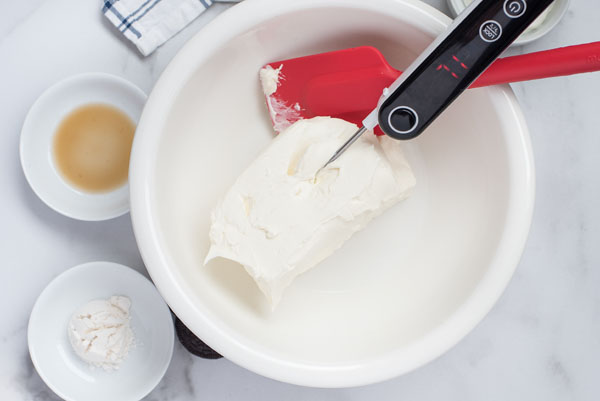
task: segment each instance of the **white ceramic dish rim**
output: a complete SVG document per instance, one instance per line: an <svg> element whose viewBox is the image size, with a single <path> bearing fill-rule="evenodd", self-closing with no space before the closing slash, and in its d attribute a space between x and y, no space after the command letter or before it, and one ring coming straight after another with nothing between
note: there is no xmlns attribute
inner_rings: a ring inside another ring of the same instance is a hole
<svg viewBox="0 0 600 401"><path fill-rule="evenodd" d="M147 95L138 87L129 81L123 78L112 74L101 72L87 72L67 77L53 84L43 91L30 108L22 126L19 148L21 166L26 179L34 193L49 207L62 215L75 219L85 221L103 221L119 217L129 212L127 183L109 192L98 194L104 198L109 197L118 197L123 205L122 207L112 209L103 214L98 214L93 212L82 213L74 212L67 206L41 191L26 162L28 150L25 145L25 135L36 135L30 133L30 126L33 125L33 120L38 113L45 102L59 94L62 89L71 85L92 80L109 80L119 85L137 96L141 99L146 99ZM72 190L77 191L77 189L68 185ZM93 196L96 194L88 194L88 196Z"/></svg>
<svg viewBox="0 0 600 401"><path fill-rule="evenodd" d="M535 32L522 34L511 46L521 46L535 41L546 35L554 29L562 19L568 10L570 4L570 0L557 0L556 3L562 3L558 6L562 7L559 16L552 21L548 19L544 21L544 22ZM455 17L459 14L466 8L464 5L463 0L447 0L448 5L452 13Z"/></svg>
<svg viewBox="0 0 600 401"><path fill-rule="evenodd" d="M96 267L98 264L107 265L119 269L127 269L128 272L152 284L149 280L137 271L127 266L117 263L105 261L93 261L77 265L68 269L57 276L50 281L38 296L30 314L30 318L28 324L27 336L29 353L33 364L40 377L49 388L57 395L66 400L73 400L69 397L46 376L43 369L40 369L39 359L32 345L32 318L37 314L36 310L42 306L38 303L50 289L53 286L58 285L61 281L68 280L72 275L84 270ZM158 380L154 383L150 383L146 388L139 389L134 399L142 399L152 391L164 376L169 366L173 355L175 331L174 326L170 332L170 336L166 345L169 349L169 356L168 361L161 369L157 376Z"/></svg>
<svg viewBox="0 0 600 401"><path fill-rule="evenodd" d="M186 325L205 342L234 363L264 376L289 383L318 387L347 387L363 385L386 380L410 371L434 359L449 349L473 329L491 309L506 287L518 263L524 247L532 217L535 188L533 156L527 126L513 93L508 86L489 88L508 103L507 120L513 122L515 127L512 150L518 154L523 169L518 171L520 193L512 192L504 232L497 249L497 255L485 276L465 303L440 326L407 349L395 351L376 359L341 365L314 365L286 360L269 354L268 350L253 343L215 319L209 318L202 305L195 304L186 296L175 275L169 268L169 256L159 248L160 240L152 204L149 200L154 186L154 169L161 131L168 115L164 111L172 105L180 91L197 67L195 62L202 61L225 43L261 22L289 12L315 8L340 6L377 11L388 8L391 2L402 3L418 16L424 19L440 33L452 21L439 11L416 0L347 0L343 3L333 0L280 1L276 0L248 0L224 12L189 41L169 65L158 81L151 94L142 115L133 147L130 172L131 214L135 233L141 253L155 284L171 308ZM198 48L204 49L204 55L198 55Z"/></svg>

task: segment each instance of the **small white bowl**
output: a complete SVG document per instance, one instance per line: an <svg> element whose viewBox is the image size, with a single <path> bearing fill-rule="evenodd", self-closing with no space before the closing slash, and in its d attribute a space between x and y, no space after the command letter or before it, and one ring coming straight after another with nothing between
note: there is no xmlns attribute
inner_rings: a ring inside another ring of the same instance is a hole
<svg viewBox="0 0 600 401"><path fill-rule="evenodd" d="M123 111L136 125L147 97L143 91L125 79L105 73L86 73L65 79L48 88L36 101L31 108L22 127L20 146L21 163L26 178L34 192L50 207L61 214L78 220L95 221L110 219L127 213L129 209L129 190L128 183L112 191L101 193L90 193L79 190L64 179L55 166L52 147L54 135L59 124L69 113L78 107L92 103L99 103L111 105Z"/></svg>
<svg viewBox="0 0 600 401"><path fill-rule="evenodd" d="M527 44L536 40L544 36L548 33L558 24L565 14L569 6L570 0L555 0L550 7L547 16L539 27L532 29L528 29L519 36L511 46L519 46ZM454 17L461 13L466 7L463 0L446 0Z"/></svg>
<svg viewBox="0 0 600 401"><path fill-rule="evenodd" d="M55 278L38 297L31 313L28 329L28 344L32 361L41 378L54 392L65 400L80 401L128 401L139 400L149 393L161 380L170 362L174 344L173 322L169 309L152 283L136 271L123 265L107 262L90 262L70 269ZM82 305L93 299L106 299L113 295L124 295L131 299L131 325L136 341L117 371L107 372L100 368L91 367L77 356L70 344L67 333L67 326L73 312Z"/></svg>

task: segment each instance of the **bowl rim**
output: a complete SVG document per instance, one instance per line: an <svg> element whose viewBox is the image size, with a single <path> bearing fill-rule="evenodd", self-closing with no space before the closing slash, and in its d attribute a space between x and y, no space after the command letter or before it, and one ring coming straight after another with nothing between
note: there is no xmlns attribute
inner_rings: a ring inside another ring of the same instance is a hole
<svg viewBox="0 0 600 401"><path fill-rule="evenodd" d="M204 60L223 44L263 21L291 12L317 8L343 7L380 12L387 9L389 15L400 16L410 10L416 20L423 21L421 29L430 29L433 35L441 33L452 19L430 6L417 0L346 0L342 2L335 0L253 0L243 2L227 10L206 26L185 45L166 68L153 89L142 115L133 145L130 168L131 214L134 231L140 251L149 272L158 289L174 312L190 330L216 351L238 365L269 378L298 385L317 387L352 387L383 381L411 371L433 360L448 350L469 333L491 309L506 288L520 259L530 227L533 210L535 187L533 156L527 126L514 94L508 85L482 89L494 92L490 98L505 104L507 115L504 132L511 132L507 146L514 152L514 161L509 166L515 187L509 199L506 223L489 270L466 301L443 323L427 335L406 349L394 351L362 363L342 364L312 364L284 359L271 354L221 323L188 297L169 265L168 255L160 247L160 236L150 198L153 186L154 158L157 152L161 129L166 121L168 108L197 66L193 61Z"/></svg>

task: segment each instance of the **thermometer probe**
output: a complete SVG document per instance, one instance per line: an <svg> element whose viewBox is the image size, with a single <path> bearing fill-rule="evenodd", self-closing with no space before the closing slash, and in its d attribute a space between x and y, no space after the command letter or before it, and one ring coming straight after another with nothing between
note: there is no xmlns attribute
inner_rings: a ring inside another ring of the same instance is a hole
<svg viewBox="0 0 600 401"><path fill-rule="evenodd" d="M411 139L421 134L479 75L483 73L518 36L551 4L554 0L476 0L458 16L445 32L440 35L389 87L384 89L376 108L363 120L361 128L340 147L321 169L321 170L341 156L363 133L374 128L378 125L385 134L393 138L401 140Z"/></svg>

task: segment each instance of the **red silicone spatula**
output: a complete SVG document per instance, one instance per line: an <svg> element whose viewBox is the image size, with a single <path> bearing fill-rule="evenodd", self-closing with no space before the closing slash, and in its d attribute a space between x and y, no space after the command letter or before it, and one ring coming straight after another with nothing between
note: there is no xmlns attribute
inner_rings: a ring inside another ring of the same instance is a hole
<svg viewBox="0 0 600 401"><path fill-rule="evenodd" d="M391 67L380 52L375 47L365 46L269 63L265 68L280 69L277 90L266 99L276 132L301 118L311 118L317 116L330 116L344 119L360 126L361 122L377 103L384 89L397 79L401 72ZM595 42L522 55L497 59L469 88L473 88L515 82L570 75L596 71L600 71L600 42ZM455 57L451 62L436 67L448 74L460 74L461 70L468 67ZM376 133L381 134L378 127Z"/></svg>

